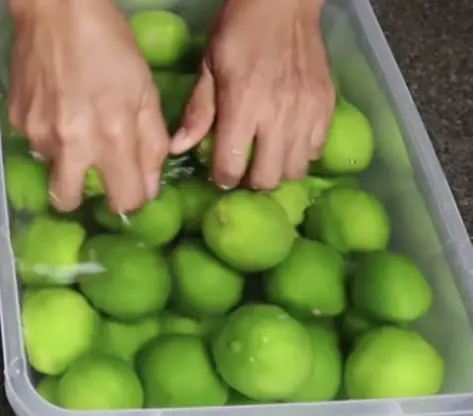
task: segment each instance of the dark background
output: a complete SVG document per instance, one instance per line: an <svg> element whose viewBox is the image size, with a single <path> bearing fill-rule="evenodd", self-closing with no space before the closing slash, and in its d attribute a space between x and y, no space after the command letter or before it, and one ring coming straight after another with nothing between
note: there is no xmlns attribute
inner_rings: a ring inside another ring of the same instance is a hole
<svg viewBox="0 0 473 416"><path fill-rule="evenodd" d="M470 235L473 235L473 2L469 0L372 0L372 4L424 121L438 156L441 162ZM0 416L13 416L3 392L3 380L1 380L0 409Z"/></svg>

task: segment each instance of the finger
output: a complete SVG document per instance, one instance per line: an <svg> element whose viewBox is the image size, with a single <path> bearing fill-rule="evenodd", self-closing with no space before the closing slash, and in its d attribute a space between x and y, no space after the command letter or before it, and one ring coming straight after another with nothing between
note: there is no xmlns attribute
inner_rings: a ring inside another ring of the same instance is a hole
<svg viewBox="0 0 473 416"><path fill-rule="evenodd" d="M141 171L138 164L138 135L135 120L128 114L114 114L102 127L102 133L100 138L103 140L100 153L100 157L96 164L102 175L110 209L114 212L123 213L139 208L146 199L144 186Z"/></svg>
<svg viewBox="0 0 473 416"><path fill-rule="evenodd" d="M283 179L296 180L303 178L306 175L308 166L308 157L307 150L310 139L310 133L305 133L300 130L295 134L293 135L290 142L288 144L284 165Z"/></svg>
<svg viewBox="0 0 473 416"><path fill-rule="evenodd" d="M282 132L280 124L267 123L258 128L251 168L249 175L249 182L251 187L258 190L271 189L277 187L281 179L284 162L284 152L285 148L284 141L286 137Z"/></svg>
<svg viewBox="0 0 473 416"><path fill-rule="evenodd" d="M214 78L205 63L198 81L194 87L187 105L180 127L172 139L170 151L174 154L181 154L197 145L208 132L212 125L215 114L215 97Z"/></svg>
<svg viewBox="0 0 473 416"><path fill-rule="evenodd" d="M314 160L318 159L322 150L325 140L327 134L329 129L335 105L336 98L335 93L333 87L328 89L325 100L325 105L323 110L319 117L317 117L316 121L312 129L310 136L310 159Z"/></svg>
<svg viewBox="0 0 473 416"><path fill-rule="evenodd" d="M139 114L138 123L139 149L139 161L148 200L154 199L157 194L159 189L161 169L168 152L169 144L169 138L165 123L158 100L157 94L153 94Z"/></svg>
<svg viewBox="0 0 473 416"><path fill-rule="evenodd" d="M256 128L256 122L257 116L255 110L255 99L246 92L230 86L231 87L222 87L217 93L217 100L218 109L214 132L214 136L212 152L212 179L216 185L224 189L228 189L233 188L239 184L246 171L248 160L248 154L251 144L254 139Z"/></svg>
<svg viewBox="0 0 473 416"><path fill-rule="evenodd" d="M89 165L87 159L81 156L81 150L78 146L62 145L53 164L50 179L50 197L52 205L60 212L69 212L74 210L80 206L82 199L85 173Z"/></svg>

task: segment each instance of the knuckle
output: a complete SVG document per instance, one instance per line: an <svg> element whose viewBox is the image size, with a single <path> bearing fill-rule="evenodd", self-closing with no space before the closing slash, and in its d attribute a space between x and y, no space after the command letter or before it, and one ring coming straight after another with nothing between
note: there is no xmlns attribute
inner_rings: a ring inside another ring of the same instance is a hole
<svg viewBox="0 0 473 416"><path fill-rule="evenodd" d="M103 124L103 128L107 139L112 142L120 141L128 136L130 130L127 123L126 118L124 117L113 116L106 119Z"/></svg>
<svg viewBox="0 0 473 416"><path fill-rule="evenodd" d="M75 118L65 119L59 120L56 126L56 132L58 141L62 144L65 145L78 142L84 136L85 130L85 120L81 117L73 117Z"/></svg>
<svg viewBox="0 0 473 416"><path fill-rule="evenodd" d="M34 118L30 116L26 121L25 126L25 130L28 137L33 140L44 140L50 137L50 126L48 122L43 119Z"/></svg>

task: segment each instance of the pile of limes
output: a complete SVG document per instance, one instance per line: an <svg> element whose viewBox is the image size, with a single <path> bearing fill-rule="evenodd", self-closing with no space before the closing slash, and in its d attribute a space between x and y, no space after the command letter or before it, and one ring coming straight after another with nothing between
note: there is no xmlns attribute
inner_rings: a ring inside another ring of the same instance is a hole
<svg viewBox="0 0 473 416"><path fill-rule="evenodd" d="M422 271L406 256L389 250L391 224L382 202L361 188L354 176L368 167L373 157L372 127L363 114L340 95L321 157L311 165L311 174L300 181L285 181L274 191L254 192L241 188L225 192L208 181L208 161L212 146L211 135L184 158L167 161L165 181L158 196L137 211L125 216L109 213L99 174L89 171L82 208L70 214L57 214L49 204L47 167L29 156L24 145L8 152L5 162L7 194L13 212L12 237L18 277L22 284L21 314L25 347L31 367L42 375L36 388L50 402L66 409L101 410L323 401L339 399L386 398L436 394L442 386L445 363L435 348L409 325L426 314L432 302L432 292ZM130 18L139 46L155 71L169 125L177 121L194 73L178 72L179 64L192 45L186 23L168 11L141 12ZM7 143L19 142L16 134L6 138Z"/></svg>

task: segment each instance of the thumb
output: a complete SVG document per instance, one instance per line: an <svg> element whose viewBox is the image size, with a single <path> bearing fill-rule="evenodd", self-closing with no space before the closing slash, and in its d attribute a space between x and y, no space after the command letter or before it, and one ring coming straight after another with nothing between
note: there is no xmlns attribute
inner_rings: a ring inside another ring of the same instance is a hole
<svg viewBox="0 0 473 416"><path fill-rule="evenodd" d="M171 141L170 150L171 154L181 154L197 145L209 131L212 125L215 114L215 102L214 79L207 65L204 63L199 79L194 87L184 113L180 127L175 134Z"/></svg>

